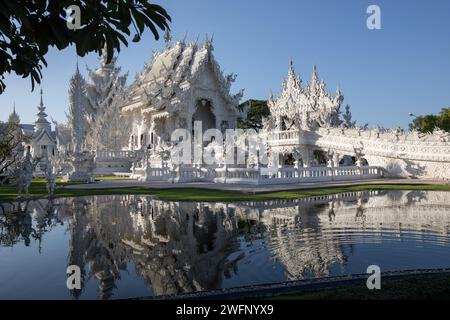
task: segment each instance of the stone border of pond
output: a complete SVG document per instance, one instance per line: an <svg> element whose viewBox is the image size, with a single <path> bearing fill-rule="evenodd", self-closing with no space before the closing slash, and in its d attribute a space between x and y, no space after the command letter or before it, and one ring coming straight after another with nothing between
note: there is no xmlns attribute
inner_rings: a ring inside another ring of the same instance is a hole
<svg viewBox="0 0 450 320"><path fill-rule="evenodd" d="M301 297L302 294L315 293L322 293L326 291L332 292L344 288L358 287L357 289L364 287L367 292L371 291L365 285L370 274L365 273L361 274L356 274L340 276L290 281L269 284L255 285L223 289L219 290L189 293L167 296L145 297L133 298L139 300L230 300L253 299L284 299L291 300L292 298ZM409 283L419 280L428 281L428 278L443 277L450 279L450 268L440 268L436 269L420 269L397 271L381 272L381 290L372 290L371 292L382 292L384 284L388 283L392 285L395 281L410 280ZM412 290L416 290L421 288L414 287L414 282L411 286ZM315 299L313 295L305 298L310 298ZM350 299L355 298L350 294ZM333 297L333 293L329 296ZM347 297L339 297L344 299Z"/></svg>

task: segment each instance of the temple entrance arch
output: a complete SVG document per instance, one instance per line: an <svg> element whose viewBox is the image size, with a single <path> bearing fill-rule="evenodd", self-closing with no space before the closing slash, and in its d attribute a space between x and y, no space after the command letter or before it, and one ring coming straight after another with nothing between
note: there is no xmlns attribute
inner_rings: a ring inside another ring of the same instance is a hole
<svg viewBox="0 0 450 320"><path fill-rule="evenodd" d="M202 122L202 133L209 129L216 128L216 118L212 110L212 105L210 101L205 99L201 99L197 101L196 105L196 109L193 115L192 116L192 128L194 128L194 124L196 120Z"/></svg>
<svg viewBox="0 0 450 320"><path fill-rule="evenodd" d="M340 160L339 164L343 166L354 166L358 164L357 157L356 157L353 155L349 155L345 154ZM361 159L360 157L360 163L358 163L362 166L368 166L369 164L369 163L366 158L362 157Z"/></svg>

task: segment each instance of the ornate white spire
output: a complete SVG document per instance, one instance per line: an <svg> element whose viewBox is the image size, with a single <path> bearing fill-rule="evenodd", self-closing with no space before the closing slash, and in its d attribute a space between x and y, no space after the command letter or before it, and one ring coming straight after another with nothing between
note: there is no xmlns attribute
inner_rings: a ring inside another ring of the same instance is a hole
<svg viewBox="0 0 450 320"><path fill-rule="evenodd" d="M320 85L320 81L316 65L314 65L313 68L313 70L310 82L309 87L311 93L318 93Z"/></svg>
<svg viewBox="0 0 450 320"><path fill-rule="evenodd" d="M45 130L50 128L50 124L48 120L47 119L47 114L45 113L45 109L46 109L43 103L43 91L41 87L40 94L40 103L38 107L39 112L37 114L37 119L35 123L35 132L37 132L41 130Z"/></svg>
<svg viewBox="0 0 450 320"><path fill-rule="evenodd" d="M17 125L20 124L20 118L18 114L16 113L15 106L15 101L13 104L13 111L9 116L8 121L9 123L13 123Z"/></svg>
<svg viewBox="0 0 450 320"><path fill-rule="evenodd" d="M85 142L85 108L84 106L86 102L86 83L79 70L78 61L76 65L76 70L70 81L69 88L69 106L68 123L71 130L73 149L76 153L80 152Z"/></svg>
<svg viewBox="0 0 450 320"><path fill-rule="evenodd" d="M297 79L294 66L292 58L290 58L289 62L288 77L286 80L286 86L289 87L293 87L299 89L301 86L301 80L299 76Z"/></svg>
<svg viewBox="0 0 450 320"><path fill-rule="evenodd" d="M292 61L290 61L287 79L283 81L281 92L274 101L270 96L268 100L268 105L273 121L266 122L270 125L284 123L288 127L306 130L314 129L318 126L334 126L338 124L339 120L339 109L344 96L339 92L334 96L327 92L323 81L320 81L316 66L314 66L310 82L307 87L302 87L300 77L296 77Z"/></svg>
<svg viewBox="0 0 450 320"><path fill-rule="evenodd" d="M289 69L288 73L290 77L291 76L295 77L295 71L293 61L291 57L289 60Z"/></svg>
<svg viewBox="0 0 450 320"><path fill-rule="evenodd" d="M117 147L117 143L123 143L123 137L117 138L118 132L123 136L126 134L121 129L119 105L121 106L126 80L128 74L120 75L121 68L116 66L116 57L113 56L110 63L106 63L106 46L102 51L102 55L100 59L100 67L94 70L88 68L89 78L85 86L86 93L83 97L82 105L84 110L85 128L83 135L84 144L88 150L112 150ZM78 145L74 143L74 148Z"/></svg>

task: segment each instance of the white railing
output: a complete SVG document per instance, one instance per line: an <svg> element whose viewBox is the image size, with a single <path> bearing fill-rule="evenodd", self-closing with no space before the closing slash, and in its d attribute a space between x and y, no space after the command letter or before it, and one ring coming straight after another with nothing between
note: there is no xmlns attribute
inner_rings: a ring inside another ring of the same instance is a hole
<svg viewBox="0 0 450 320"><path fill-rule="evenodd" d="M374 179L383 177L384 172L382 168L378 167L370 167L368 166L364 167L351 166L347 167L317 167L303 168L287 167L279 168L276 174L270 175L260 175L260 184L269 184L292 183L312 182L331 181L357 180L364 179Z"/></svg>
<svg viewBox="0 0 450 320"><path fill-rule="evenodd" d="M263 184L283 184L309 182L334 181L356 180L365 179L374 179L383 177L383 170L379 167L359 167L355 166L347 167L322 167L298 168L291 166L287 166L278 169L276 173L267 175L263 174L259 168L224 168L212 169L189 167L179 167L174 176L178 182L209 181L219 183Z"/></svg>
<svg viewBox="0 0 450 320"><path fill-rule="evenodd" d="M384 171L381 167L364 166L360 167L356 166L328 167L311 167L307 168L290 166L280 167L272 174L267 174L260 168L221 168L186 166L181 166L171 172L168 167L151 167L148 172L143 168L134 168L131 177L141 179L146 176L145 181L162 181L185 182L202 182L254 184L258 185L271 184L284 184L314 182L336 181L357 180L382 178L384 175Z"/></svg>
<svg viewBox="0 0 450 320"><path fill-rule="evenodd" d="M299 138L299 131L297 130L288 130L284 131L275 131L269 134L269 140L274 141L294 140L298 140Z"/></svg>
<svg viewBox="0 0 450 320"><path fill-rule="evenodd" d="M291 166L279 168L275 174L263 174L260 169L234 168L227 168L226 171L222 168L216 170L216 175L215 182L230 183L272 184L298 183L307 182L334 181L382 178L383 176L383 170L378 167L358 167L354 166L350 167L322 167L298 168Z"/></svg>
<svg viewBox="0 0 450 320"><path fill-rule="evenodd" d="M98 160L104 160L123 159L131 159L136 155L136 151L122 150L117 150L115 151L96 151L95 154L95 158Z"/></svg>

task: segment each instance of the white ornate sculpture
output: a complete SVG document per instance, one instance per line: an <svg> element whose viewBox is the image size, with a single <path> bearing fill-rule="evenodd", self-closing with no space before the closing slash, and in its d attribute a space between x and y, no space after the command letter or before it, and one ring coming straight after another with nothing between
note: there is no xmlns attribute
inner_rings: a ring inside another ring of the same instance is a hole
<svg viewBox="0 0 450 320"><path fill-rule="evenodd" d="M86 131L87 127L86 118L86 112L85 107L87 103L86 90L87 85L85 80L79 72L78 64L77 62L75 74L72 77L69 84L69 105L68 124L70 129L73 148L71 151L78 153L82 151L86 143Z"/></svg>
<svg viewBox="0 0 450 320"><path fill-rule="evenodd" d="M339 112L340 106L343 100L343 97L338 88L334 97L326 91L325 83L319 79L316 67L314 67L310 83L305 87L302 86L302 81L300 77L296 77L292 61L291 60L287 79L282 83L282 90L276 99L269 97L268 104L274 122L271 124L276 126L267 128L273 130L288 130L290 129L313 130L319 126L337 126L339 123Z"/></svg>
<svg viewBox="0 0 450 320"><path fill-rule="evenodd" d="M100 67L95 70L90 70L88 67L90 81L85 84L85 88L84 103L83 103L86 122L86 137L89 150L120 150L126 145L129 136L127 128L127 122L123 119L119 108L122 102L126 81L128 74L120 75L121 68L116 66L116 60L115 56L110 63L106 63L106 49L103 49L100 61Z"/></svg>
<svg viewBox="0 0 450 320"><path fill-rule="evenodd" d="M353 147L356 159L356 164L359 168L362 164L362 158L364 157L364 153L363 152L364 147L362 144L361 147Z"/></svg>
<svg viewBox="0 0 450 320"><path fill-rule="evenodd" d="M14 174L16 178L18 191L18 196L22 196L24 193L27 197L29 194L29 187L32 181L33 173L34 169L37 164L39 160L37 159L33 160L31 154L28 149L23 159L19 163L16 169Z"/></svg>
<svg viewBox="0 0 450 320"><path fill-rule="evenodd" d="M78 182L90 183L94 181L94 155L89 152L78 153L72 154L68 157L68 161L71 167L69 172L64 178L65 181Z"/></svg>
<svg viewBox="0 0 450 320"><path fill-rule="evenodd" d="M435 129L433 133L434 135L438 136L441 142L449 142L450 140L450 133L440 129Z"/></svg>
<svg viewBox="0 0 450 320"><path fill-rule="evenodd" d="M48 164L47 163L46 173L46 177L45 175L46 181L46 186L47 192L49 196L53 195L55 187L56 181L57 176L54 171L53 165L50 160Z"/></svg>
<svg viewBox="0 0 450 320"><path fill-rule="evenodd" d="M59 156L54 156L49 158L49 160L47 164L45 177L46 179L46 186L47 192L49 196L53 195L55 190L56 182L57 177L65 170L65 166L66 160L64 156L58 155Z"/></svg>

